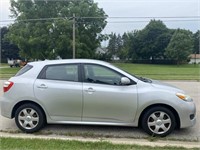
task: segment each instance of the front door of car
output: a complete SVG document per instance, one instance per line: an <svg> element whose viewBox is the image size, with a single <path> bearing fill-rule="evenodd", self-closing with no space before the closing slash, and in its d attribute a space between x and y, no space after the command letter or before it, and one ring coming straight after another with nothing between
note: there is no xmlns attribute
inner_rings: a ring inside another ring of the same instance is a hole
<svg viewBox="0 0 200 150"><path fill-rule="evenodd" d="M78 76L79 65L77 64L64 64L60 65L50 65L45 67L40 74L34 85L34 89L35 95L38 101L43 104L44 107L51 119L57 121L81 121L82 111L82 83L77 81L79 81Z"/></svg>
<svg viewBox="0 0 200 150"><path fill-rule="evenodd" d="M84 76L83 83L83 114L82 121L94 122L125 123L132 123L136 114L137 108L137 95L136 84L128 85L121 85L120 82L123 75L109 68L99 65L85 64L83 67Z"/></svg>

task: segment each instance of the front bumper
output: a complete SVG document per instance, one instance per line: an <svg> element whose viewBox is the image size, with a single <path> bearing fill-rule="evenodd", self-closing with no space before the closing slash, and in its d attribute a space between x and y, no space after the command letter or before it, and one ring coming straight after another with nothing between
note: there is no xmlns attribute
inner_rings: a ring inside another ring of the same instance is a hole
<svg viewBox="0 0 200 150"><path fill-rule="evenodd" d="M183 102L186 104L182 105L181 106L179 111L180 123L180 128L185 128L194 126L196 122L196 107L194 103L192 102Z"/></svg>

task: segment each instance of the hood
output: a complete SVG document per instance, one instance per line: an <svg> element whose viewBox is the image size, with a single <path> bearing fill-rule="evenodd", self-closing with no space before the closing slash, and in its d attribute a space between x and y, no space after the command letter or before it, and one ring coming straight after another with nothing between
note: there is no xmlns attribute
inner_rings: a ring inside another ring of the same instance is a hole
<svg viewBox="0 0 200 150"><path fill-rule="evenodd" d="M172 85L165 83L155 80L152 80L151 86L152 85L154 87L161 89L173 91L172 90L175 92L186 93L184 91Z"/></svg>

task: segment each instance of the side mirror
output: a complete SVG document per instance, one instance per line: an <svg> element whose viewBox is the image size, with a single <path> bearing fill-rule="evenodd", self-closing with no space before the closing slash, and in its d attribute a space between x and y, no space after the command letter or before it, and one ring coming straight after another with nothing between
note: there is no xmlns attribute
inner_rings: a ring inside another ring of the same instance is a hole
<svg viewBox="0 0 200 150"><path fill-rule="evenodd" d="M129 79L126 77L122 77L121 80L121 84L124 85L129 85L131 83L130 79Z"/></svg>

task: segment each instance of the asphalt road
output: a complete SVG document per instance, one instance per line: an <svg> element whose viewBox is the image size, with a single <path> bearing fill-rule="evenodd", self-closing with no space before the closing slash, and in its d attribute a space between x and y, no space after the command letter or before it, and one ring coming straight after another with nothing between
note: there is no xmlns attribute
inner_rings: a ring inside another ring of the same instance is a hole
<svg viewBox="0 0 200 150"><path fill-rule="evenodd" d="M40 134L46 134L44 135L54 134L59 135L80 136L92 136L97 137L95 136L106 137L112 137L133 138L145 138L149 136L140 129L141 128L125 127L103 126L97 126L75 125L48 125L40 131ZM180 140L196 140L200 141L200 118L199 120L200 112L200 82L192 81L162 81L171 84L184 90L193 98L196 104L197 110L197 122L195 126L188 128L184 129L176 130L166 138ZM15 124L14 119L11 120L4 117L0 115L0 136L2 132L14 132L14 133L19 131ZM3 82L4 81L0 80L0 87L3 87L2 86ZM3 93L1 88L0 93L1 97Z"/></svg>

